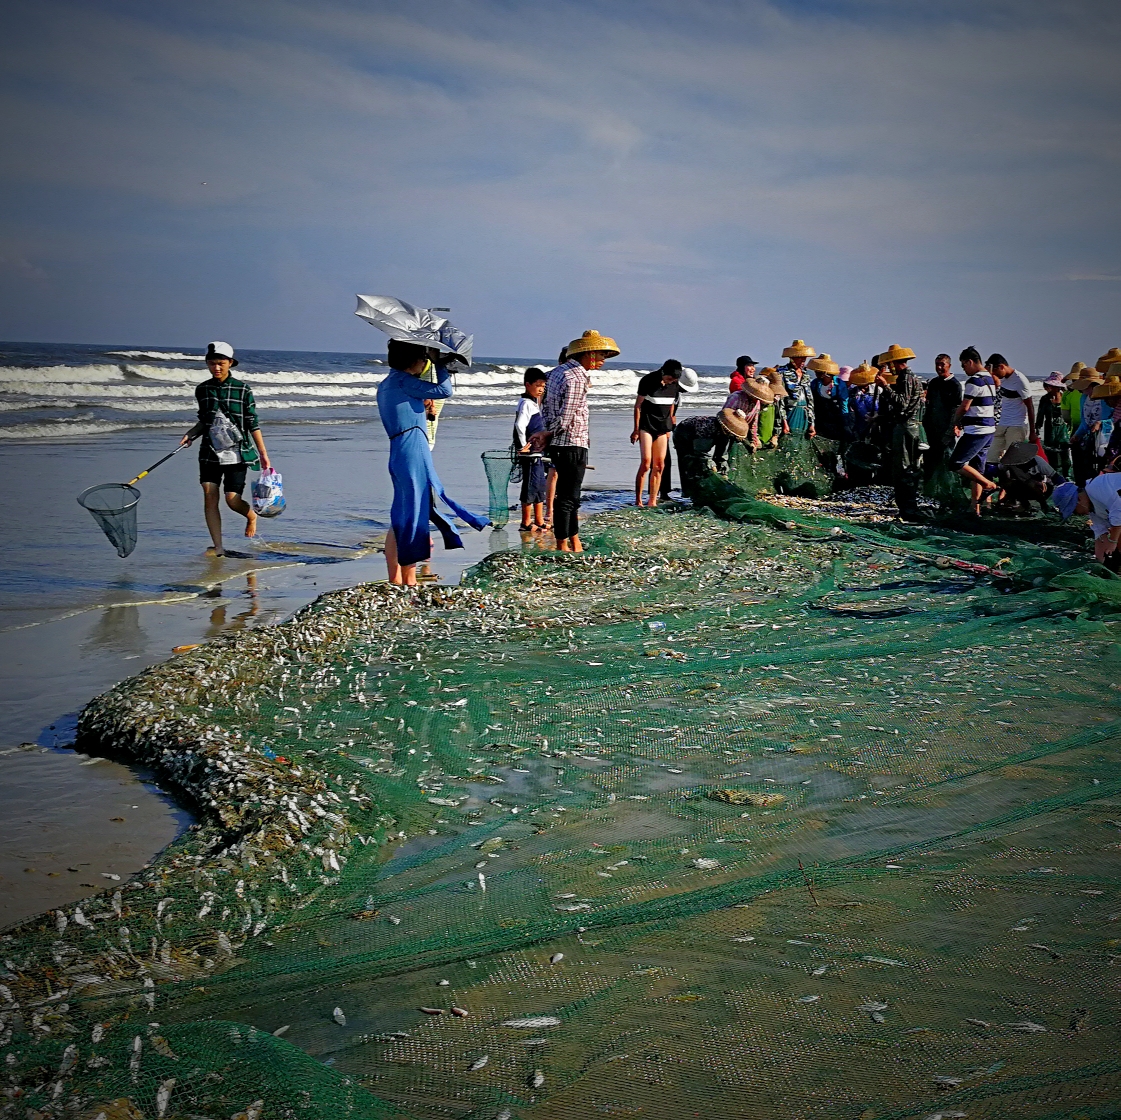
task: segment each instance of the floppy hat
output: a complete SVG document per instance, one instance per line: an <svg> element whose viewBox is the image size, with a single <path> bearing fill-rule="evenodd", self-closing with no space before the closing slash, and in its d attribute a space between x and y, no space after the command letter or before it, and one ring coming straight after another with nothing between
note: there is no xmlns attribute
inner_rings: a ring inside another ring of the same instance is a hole
<svg viewBox="0 0 1121 1120"><path fill-rule="evenodd" d="M233 346L223 341L214 341L207 344L206 360L210 360L216 358L225 358L229 359L231 367L237 366L239 362L235 359Z"/></svg>
<svg viewBox="0 0 1121 1120"><path fill-rule="evenodd" d="M1113 347L1100 357L1095 365L1095 369L1100 373L1105 373L1113 363L1121 362L1121 348Z"/></svg>
<svg viewBox="0 0 1121 1120"><path fill-rule="evenodd" d="M1094 369L1088 367L1083 370L1080 378L1071 386L1080 392L1084 392L1092 385L1099 385L1103 383L1104 377Z"/></svg>
<svg viewBox="0 0 1121 1120"><path fill-rule="evenodd" d="M839 365L832 360L831 356L827 352L822 354L808 362L808 368L814 372L827 373L836 376L840 371Z"/></svg>
<svg viewBox="0 0 1121 1120"><path fill-rule="evenodd" d="M893 362L910 360L916 358L914 351L906 347L902 347L897 344L892 344L887 351L881 353L880 358L882 362Z"/></svg>
<svg viewBox="0 0 1121 1120"><path fill-rule="evenodd" d="M876 376L876 370L865 362L858 366L854 368L850 374L848 384L853 387L860 387L872 384Z"/></svg>
<svg viewBox="0 0 1121 1120"><path fill-rule="evenodd" d="M1056 388L1061 389L1065 388L1065 381L1064 376L1058 371L1053 371L1043 382L1044 388Z"/></svg>
<svg viewBox="0 0 1121 1120"><path fill-rule="evenodd" d="M724 408L717 416L717 420L722 429L735 440L742 441L747 439L749 432L749 426L746 420L735 415L734 409Z"/></svg>
<svg viewBox="0 0 1121 1120"><path fill-rule="evenodd" d="M678 387L681 392L688 393L696 391L699 387L699 380L696 371L685 366L680 372L677 379Z"/></svg>
<svg viewBox="0 0 1121 1120"><path fill-rule="evenodd" d="M1068 482L1062 484L1055 489L1052 495L1052 499L1063 521L1067 521L1073 514L1079 498L1079 489L1075 483Z"/></svg>
<svg viewBox="0 0 1121 1120"><path fill-rule="evenodd" d="M1109 368L1106 374L1106 378L1115 377L1121 377L1121 360L1112 364Z"/></svg>
<svg viewBox="0 0 1121 1120"><path fill-rule="evenodd" d="M1106 399L1121 396L1121 377L1112 373L1091 391L1091 399ZM1120 365L1121 363L1114 363Z"/></svg>
<svg viewBox="0 0 1121 1120"><path fill-rule="evenodd" d="M604 352L610 357L617 357L620 352L614 339L600 334L595 330L586 330L581 336L567 345L567 353L570 359L580 353L591 352Z"/></svg>
<svg viewBox="0 0 1121 1120"><path fill-rule="evenodd" d="M775 399L774 391L768 383L755 379L747 379L740 391L765 404L772 404Z"/></svg>
<svg viewBox="0 0 1121 1120"><path fill-rule="evenodd" d="M795 339L792 344L784 349L781 356L786 358L799 357L812 357L817 353L813 347L808 345L801 339Z"/></svg>

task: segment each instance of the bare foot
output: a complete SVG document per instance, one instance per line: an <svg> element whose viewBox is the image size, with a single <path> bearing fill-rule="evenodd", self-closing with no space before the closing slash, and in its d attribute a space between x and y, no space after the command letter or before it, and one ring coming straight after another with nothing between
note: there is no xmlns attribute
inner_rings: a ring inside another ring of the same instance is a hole
<svg viewBox="0 0 1121 1120"><path fill-rule="evenodd" d="M246 538L252 538L255 536L258 517L256 513L249 509L246 515L246 526L244 534Z"/></svg>
<svg viewBox="0 0 1121 1120"><path fill-rule="evenodd" d="M578 553L584 552L579 536L574 534L570 539L572 543L572 551Z"/></svg>
<svg viewBox="0 0 1121 1120"><path fill-rule="evenodd" d="M204 556L213 557L217 557L219 558L224 557L225 554L223 549L218 548L211 546L205 550Z"/></svg>
<svg viewBox="0 0 1121 1120"><path fill-rule="evenodd" d="M572 550L567 538L558 542L557 545L558 550L567 552Z"/></svg>

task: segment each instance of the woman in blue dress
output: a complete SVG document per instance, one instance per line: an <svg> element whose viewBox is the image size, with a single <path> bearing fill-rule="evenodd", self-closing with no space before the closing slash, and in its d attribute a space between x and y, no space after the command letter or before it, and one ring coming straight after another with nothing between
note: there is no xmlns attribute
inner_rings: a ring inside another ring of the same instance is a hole
<svg viewBox="0 0 1121 1120"><path fill-rule="evenodd" d="M463 543L450 522L436 509L436 499L442 500L452 513L480 532L491 521L467 510L447 496L434 467L428 442L424 400L445 400L453 395L452 377L446 366L437 366L437 384L420 379L430 362L425 347L390 339L388 345L389 373L378 387L377 398L379 413L390 442L389 467L394 493L391 509L391 530L387 533L385 549L389 581L397 585L416 586L416 564L431 557L430 521L440 529L446 549L463 548Z"/></svg>

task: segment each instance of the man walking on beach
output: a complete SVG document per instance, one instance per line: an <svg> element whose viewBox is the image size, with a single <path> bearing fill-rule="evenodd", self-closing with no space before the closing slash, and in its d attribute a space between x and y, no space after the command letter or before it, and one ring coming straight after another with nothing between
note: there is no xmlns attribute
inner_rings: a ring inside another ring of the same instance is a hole
<svg viewBox="0 0 1121 1120"><path fill-rule="evenodd" d="M998 487L985 476L985 468L995 429L994 413L995 409L996 384L983 363L975 346L962 350L959 361L968 379L963 391L963 401L959 406L953 420L955 431L961 432L950 460L950 467L972 483L971 507L975 516L980 516L980 503L983 492L994 492Z"/></svg>
<svg viewBox="0 0 1121 1120"><path fill-rule="evenodd" d="M1034 443L1037 437L1034 403L1029 382L1025 375L1011 366L1002 354L994 353L988 359L986 366L997 385L1000 407L999 417L996 424L989 462L996 464L1013 444L1028 441Z"/></svg>
<svg viewBox="0 0 1121 1120"><path fill-rule="evenodd" d="M553 513L554 533L558 549L564 551L583 552L578 533L578 514L589 446L589 414L587 398L591 371L601 368L607 359L618 356L619 351L613 339L590 329L566 347L567 359L549 373L541 414L545 429L530 441L535 450L542 450L547 443L557 477Z"/></svg>

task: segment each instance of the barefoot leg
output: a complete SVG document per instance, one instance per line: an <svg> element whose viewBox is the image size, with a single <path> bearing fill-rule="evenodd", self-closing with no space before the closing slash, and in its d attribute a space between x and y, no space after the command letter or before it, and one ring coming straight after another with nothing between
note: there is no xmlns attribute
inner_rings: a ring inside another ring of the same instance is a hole
<svg viewBox="0 0 1121 1120"><path fill-rule="evenodd" d="M227 492L225 496L228 507L246 518L245 536L250 539L256 534L257 516L250 505L238 494L234 492Z"/></svg>
<svg viewBox="0 0 1121 1120"><path fill-rule="evenodd" d="M401 569L398 563L396 542L394 533L391 528L386 535L384 550L387 566L387 576L390 583L399 585L403 582Z"/></svg>
<svg viewBox="0 0 1121 1120"><path fill-rule="evenodd" d="M657 507L665 465L666 452L668 447L669 435L656 437L651 442L651 465L648 500L646 504L650 507Z"/></svg>
<svg viewBox="0 0 1121 1120"><path fill-rule="evenodd" d="M651 469L652 461L652 438L649 432L639 431L640 464L636 476L636 505L640 507L644 504L642 499L645 479ZM650 495L655 494L653 478L651 478Z"/></svg>
<svg viewBox="0 0 1121 1120"><path fill-rule="evenodd" d="M221 518L219 504L219 487L217 483L206 482L202 484L204 495L204 515L207 527L211 537L215 555L224 555Z"/></svg>

